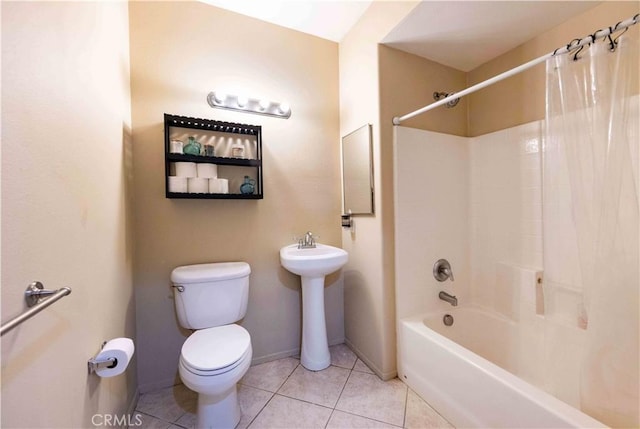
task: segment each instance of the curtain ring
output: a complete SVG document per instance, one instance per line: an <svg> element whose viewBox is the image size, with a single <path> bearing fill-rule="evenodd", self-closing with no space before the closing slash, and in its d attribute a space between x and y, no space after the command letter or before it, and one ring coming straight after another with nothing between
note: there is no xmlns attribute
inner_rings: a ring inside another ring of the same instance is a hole
<svg viewBox="0 0 640 429"><path fill-rule="evenodd" d="M568 53L570 53L577 48L577 51L574 53L573 60L576 61L579 59L578 54L583 48L583 46L576 46L580 43L581 39L574 39L568 44L567 45L567 49Z"/></svg>
<svg viewBox="0 0 640 429"><path fill-rule="evenodd" d="M583 50L584 46L580 46L578 50L575 53L573 57L573 61L577 61L581 58L577 56Z"/></svg>
<svg viewBox="0 0 640 429"><path fill-rule="evenodd" d="M615 50L618 44L618 40L627 30L628 32L629 27L627 27L616 37L612 40L614 46L612 50ZM617 25L616 26L617 28Z"/></svg>

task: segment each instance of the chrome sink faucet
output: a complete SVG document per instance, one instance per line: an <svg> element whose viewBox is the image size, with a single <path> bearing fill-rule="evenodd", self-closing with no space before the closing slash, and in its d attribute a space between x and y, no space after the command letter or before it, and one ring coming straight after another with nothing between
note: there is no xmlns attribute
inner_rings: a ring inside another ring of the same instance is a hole
<svg viewBox="0 0 640 429"><path fill-rule="evenodd" d="M298 242L298 247L299 249L308 248L314 248L316 247L315 238L312 233L311 231L307 231L304 236L304 237L299 239Z"/></svg>
<svg viewBox="0 0 640 429"><path fill-rule="evenodd" d="M438 297L439 295L439 299L443 300L449 303L453 306L457 306L458 305L458 301L456 296L451 295L443 291L440 291Z"/></svg>

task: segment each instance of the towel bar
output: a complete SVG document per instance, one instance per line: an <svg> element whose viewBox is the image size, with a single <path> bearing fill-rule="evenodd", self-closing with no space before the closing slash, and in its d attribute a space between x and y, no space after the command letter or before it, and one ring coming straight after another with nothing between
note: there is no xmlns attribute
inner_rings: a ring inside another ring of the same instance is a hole
<svg viewBox="0 0 640 429"><path fill-rule="evenodd" d="M25 291L25 301L30 309L12 319L8 322L3 324L0 329L0 336L11 330L20 324L46 308L65 296L70 294L72 290L68 287L64 287L57 290L48 290L44 289L42 283L35 281L28 286Z"/></svg>

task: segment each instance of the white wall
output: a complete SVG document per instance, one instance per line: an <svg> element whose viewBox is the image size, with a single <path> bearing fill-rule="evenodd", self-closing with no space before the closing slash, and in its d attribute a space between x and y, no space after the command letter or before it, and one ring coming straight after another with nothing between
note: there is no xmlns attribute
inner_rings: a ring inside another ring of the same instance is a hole
<svg viewBox="0 0 640 429"><path fill-rule="evenodd" d="M102 341L117 337L135 337L135 314L133 298L129 179L131 175L128 10L125 2L2 2L2 320L7 320L25 310L24 289L32 280L41 280L47 288L71 287L73 292L2 337L2 427L54 428L89 427L102 421L100 416L92 422L93 414L124 413L135 398L136 366L134 361L124 375L106 379L87 374L87 360L99 352Z"/></svg>

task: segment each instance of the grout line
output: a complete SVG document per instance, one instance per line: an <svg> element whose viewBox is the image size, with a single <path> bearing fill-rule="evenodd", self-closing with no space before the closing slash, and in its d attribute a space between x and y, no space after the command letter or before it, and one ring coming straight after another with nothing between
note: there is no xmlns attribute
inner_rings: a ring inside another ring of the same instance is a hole
<svg viewBox="0 0 640 429"><path fill-rule="evenodd" d="M330 422L333 415L336 410L335 411L335 407L331 412L327 421L325 424L324 428L326 429L328 426L329 422Z"/></svg>
<svg viewBox="0 0 640 429"><path fill-rule="evenodd" d="M330 406L324 405L309 401L309 400L297 398L283 394L279 393L276 395L286 398L316 406L332 410L336 409Z"/></svg>
<svg viewBox="0 0 640 429"><path fill-rule="evenodd" d="M336 411L362 418L373 421L381 423L396 428L402 428L405 426L398 426L394 424L385 421L370 417L343 410L337 410L336 408Z"/></svg>
<svg viewBox="0 0 640 429"><path fill-rule="evenodd" d="M174 423L163 418L150 414L149 413L140 411L136 409L133 413L137 413L159 420L164 423L168 423L170 425L174 424Z"/></svg>
<svg viewBox="0 0 640 429"><path fill-rule="evenodd" d="M266 402L263 406L255 415L249 422L246 427L248 429L251 425L266 407L271 401L275 396L276 394L272 392L270 392L271 394L271 396ZM242 418L242 412L241 414L241 420Z"/></svg>
<svg viewBox="0 0 640 429"><path fill-rule="evenodd" d="M247 425L248 429L251 425L257 418L261 413L273 399L292 374L293 374L300 364L300 362L298 362L298 363L284 380L276 390L276 392L272 392L257 388L257 389L265 391L271 393L271 397L269 399L264 405L256 414ZM251 387L253 386L249 386L247 387ZM281 395L279 396L283 396L285 395Z"/></svg>
<svg viewBox="0 0 640 429"><path fill-rule="evenodd" d="M274 393L278 393L280 389L284 386L289 379L298 368L301 364L299 361L298 363L284 380L278 387Z"/></svg>
<svg viewBox="0 0 640 429"><path fill-rule="evenodd" d="M353 372L353 370L350 370L349 374L339 394L335 404L334 405L334 410L336 409L337 405L338 404L350 379Z"/></svg>

